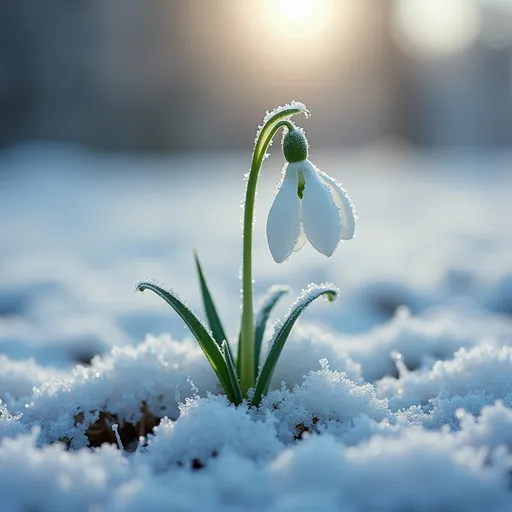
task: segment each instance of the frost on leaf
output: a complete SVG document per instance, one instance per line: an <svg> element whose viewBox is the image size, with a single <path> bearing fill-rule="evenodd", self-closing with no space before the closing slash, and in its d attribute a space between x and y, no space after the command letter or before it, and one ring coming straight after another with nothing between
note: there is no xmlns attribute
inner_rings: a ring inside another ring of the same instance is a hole
<svg viewBox="0 0 512 512"><path fill-rule="evenodd" d="M284 325L292 320L292 318L299 315L311 302L315 298L322 293L326 299L331 302L337 299L339 295L339 289L330 283L315 284L311 283L303 290L300 295L290 307L288 312L284 320L277 320L274 324L272 339L269 342L268 350L270 351L275 342L275 339Z"/></svg>

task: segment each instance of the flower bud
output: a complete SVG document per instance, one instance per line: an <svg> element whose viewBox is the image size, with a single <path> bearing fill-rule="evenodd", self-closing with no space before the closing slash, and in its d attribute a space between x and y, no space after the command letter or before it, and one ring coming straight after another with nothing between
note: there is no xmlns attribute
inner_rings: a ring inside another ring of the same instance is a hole
<svg viewBox="0 0 512 512"><path fill-rule="evenodd" d="M303 131L298 129L294 129L287 132L283 139L282 147L285 159L290 163L298 162L306 160L308 156L308 142Z"/></svg>

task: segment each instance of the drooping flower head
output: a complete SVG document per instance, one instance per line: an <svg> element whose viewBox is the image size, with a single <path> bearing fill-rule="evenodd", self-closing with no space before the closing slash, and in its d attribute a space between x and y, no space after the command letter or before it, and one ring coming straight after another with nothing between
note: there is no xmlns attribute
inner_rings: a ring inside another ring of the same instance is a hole
<svg viewBox="0 0 512 512"><path fill-rule="evenodd" d="M283 153L287 162L283 169L283 175L267 219L267 239L271 253L275 261L279 263L285 261L293 251L300 250L307 239L316 250L327 256L331 256L341 240L350 240L355 234L355 216L353 206L345 190L332 178L318 169L308 159L308 142L303 131L294 127L283 138Z"/></svg>

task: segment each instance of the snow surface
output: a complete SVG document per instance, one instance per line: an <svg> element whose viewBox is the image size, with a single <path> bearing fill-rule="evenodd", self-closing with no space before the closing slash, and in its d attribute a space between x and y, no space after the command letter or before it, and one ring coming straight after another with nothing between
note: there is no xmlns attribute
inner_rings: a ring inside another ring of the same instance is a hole
<svg viewBox="0 0 512 512"><path fill-rule="evenodd" d="M262 300L271 284L290 284L295 291L281 298L272 321L282 318L299 293L312 281L336 283L342 297L331 305L322 300L310 306L294 328L276 369L269 393L258 410L227 404L210 366L180 320L158 297L133 292L135 282L152 277L176 289L195 311L202 311L192 255L196 247L230 338L235 340L239 321L240 206L250 155L189 155L170 157L99 156L65 146L22 146L0 156L0 487L0 511L252 510L257 511L511 511L512 505L512 240L510 225L512 186L512 155L422 155L371 150L350 154L322 152L313 155L317 166L345 184L359 214L356 239L342 244L329 260L307 246L281 266L273 263L265 242L264 225L282 163L275 153L265 161L256 207L254 271L256 299ZM90 448L91 425L102 425L110 443ZM112 425L117 424L121 439L128 425L134 426L133 441L119 451Z"/></svg>

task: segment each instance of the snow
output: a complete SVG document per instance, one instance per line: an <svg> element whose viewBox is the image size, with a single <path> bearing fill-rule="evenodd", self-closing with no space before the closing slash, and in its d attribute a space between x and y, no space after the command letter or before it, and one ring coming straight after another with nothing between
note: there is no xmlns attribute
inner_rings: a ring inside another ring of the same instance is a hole
<svg viewBox="0 0 512 512"><path fill-rule="evenodd" d="M359 210L358 237L327 260L308 246L281 265L274 264L266 246L264 225L282 163L273 152L264 164L256 206L254 270L256 303L261 303L268 288L280 282L294 290L281 297L268 322L262 354L267 353L272 329L309 282L334 282L340 289L340 300L330 305L315 300L296 323L278 361L268 394L258 409L228 404L205 357L177 315L155 295L133 293L134 283L146 278L167 281L202 316L201 302L192 253L196 247L229 338L235 341L240 317L238 268L241 251L240 202L250 155L205 155L165 157L98 156L72 147L32 145L1 153L0 236L0 510L38 511L241 510L274 512L322 510L507 511L512 509L512 302L510 212L512 155L421 155L370 150L357 154L317 152L315 162L345 184Z"/></svg>

